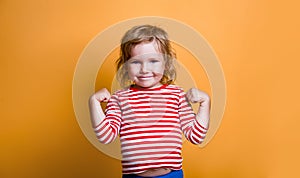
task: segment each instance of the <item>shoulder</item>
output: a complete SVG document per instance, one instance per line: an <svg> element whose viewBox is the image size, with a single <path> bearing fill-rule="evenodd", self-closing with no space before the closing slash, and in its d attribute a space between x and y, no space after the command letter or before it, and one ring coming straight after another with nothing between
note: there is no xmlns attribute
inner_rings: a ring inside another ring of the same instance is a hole
<svg viewBox="0 0 300 178"><path fill-rule="evenodd" d="M128 94L130 92L130 88L129 87L125 87L127 88L124 88L117 90L113 92L112 97L119 98L121 96Z"/></svg>
<svg viewBox="0 0 300 178"><path fill-rule="evenodd" d="M177 85L172 84L168 85L165 89L170 90L175 92L184 93L184 92L183 88Z"/></svg>
<svg viewBox="0 0 300 178"><path fill-rule="evenodd" d="M169 84L171 85L168 85L165 89L167 93L172 93L172 95L174 95L180 98L184 97L186 94L187 93L185 93L183 88L177 85Z"/></svg>

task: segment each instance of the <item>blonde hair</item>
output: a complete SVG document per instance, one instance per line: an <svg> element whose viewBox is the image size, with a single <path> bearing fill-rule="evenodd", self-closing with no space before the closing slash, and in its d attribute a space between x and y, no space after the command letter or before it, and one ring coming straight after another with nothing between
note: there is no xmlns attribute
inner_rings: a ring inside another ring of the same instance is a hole
<svg viewBox="0 0 300 178"><path fill-rule="evenodd" d="M176 76L176 72L175 67L173 61L176 57L176 55L172 47L168 38L168 34L162 29L158 27L150 25L142 25L138 26L135 26L128 30L125 34L121 40L120 51L120 55L116 62L117 66L118 74L117 72L117 77L122 87L131 84L130 81L125 65L125 64L131 57L131 51L135 46L144 42L151 42L155 41L158 45L159 50L163 54L165 63L165 68L163 76L160 82L163 84L173 84L175 80Z"/></svg>

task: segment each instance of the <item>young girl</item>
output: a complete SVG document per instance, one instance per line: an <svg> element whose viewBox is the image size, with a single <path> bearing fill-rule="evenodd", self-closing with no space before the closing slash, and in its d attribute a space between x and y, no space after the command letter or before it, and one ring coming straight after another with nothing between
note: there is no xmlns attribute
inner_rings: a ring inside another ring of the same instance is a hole
<svg viewBox="0 0 300 178"><path fill-rule="evenodd" d="M175 59L175 54L172 49L166 32L162 29L155 26L146 25L132 27L122 38L120 56L117 61L118 77L123 85L129 85L121 90L116 92L111 96L106 88L101 89L90 97L89 104L92 123L98 139L102 143L107 144L111 142L119 135L121 144L123 178L159 177L160 178L183 178L181 153L182 145L182 132L188 140L194 144L200 144L203 140L208 129L210 113L210 99L207 94L197 89L191 89L186 93L179 87L174 84L176 74L173 62ZM194 113L188 101L199 104L198 114ZM104 114L100 104L102 102L108 102Z"/></svg>

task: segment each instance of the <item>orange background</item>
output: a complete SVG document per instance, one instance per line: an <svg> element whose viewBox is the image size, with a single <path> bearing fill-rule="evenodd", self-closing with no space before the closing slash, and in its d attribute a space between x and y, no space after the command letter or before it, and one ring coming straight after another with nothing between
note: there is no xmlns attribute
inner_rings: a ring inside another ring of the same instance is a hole
<svg viewBox="0 0 300 178"><path fill-rule="evenodd" d="M185 144L183 150L185 174L187 178L253 178L272 178L299 177L300 146L299 141L299 92L300 86L298 82L300 58L300 37L299 4L295 1L219 1L182 1L176 0L169 2L164 0L138 1L95 1L89 0L67 1L41 1L37 0L17 1L1 0L0 5L0 40L1 44L0 63L1 90L0 99L1 117L0 177L121 177L121 163L103 154L90 144L81 131L75 117L72 105L72 80L77 61L86 44L97 34L106 28L122 20L143 16L160 16L176 19L190 25L202 34L213 47L220 60L225 75L227 87L227 103L224 117L220 128L212 141L203 149L190 144Z"/></svg>

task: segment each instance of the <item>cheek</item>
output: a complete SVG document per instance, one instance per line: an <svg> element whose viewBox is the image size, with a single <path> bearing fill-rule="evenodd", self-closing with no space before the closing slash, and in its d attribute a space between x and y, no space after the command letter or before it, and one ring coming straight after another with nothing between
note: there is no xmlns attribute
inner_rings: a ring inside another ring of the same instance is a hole
<svg viewBox="0 0 300 178"><path fill-rule="evenodd" d="M161 64L157 66L156 65L155 71L158 73L163 74L165 70L165 65Z"/></svg>
<svg viewBox="0 0 300 178"><path fill-rule="evenodd" d="M138 72L138 70L139 72L138 67L134 66L136 67L132 66L128 66L127 70L128 72L128 76L131 78L135 76Z"/></svg>

